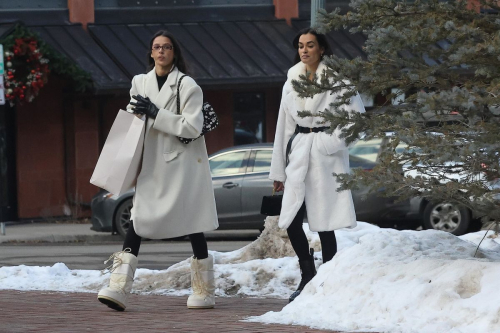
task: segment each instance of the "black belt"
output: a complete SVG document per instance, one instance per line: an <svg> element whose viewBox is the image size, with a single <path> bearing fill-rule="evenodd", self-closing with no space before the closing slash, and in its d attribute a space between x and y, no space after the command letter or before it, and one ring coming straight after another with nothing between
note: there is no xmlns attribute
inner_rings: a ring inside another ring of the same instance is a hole
<svg viewBox="0 0 500 333"><path fill-rule="evenodd" d="M287 144L286 151L286 165L288 165L289 161L289 154L291 150L292 141L298 133L316 133L323 132L330 128L331 127L311 127L313 128L306 127L302 127L296 124L296 128L294 133L289 140Z"/></svg>
<svg viewBox="0 0 500 333"><path fill-rule="evenodd" d="M310 127L302 127L297 125L298 131L298 133L310 133L315 132L313 133L323 132L329 129L331 127L314 127L308 128Z"/></svg>

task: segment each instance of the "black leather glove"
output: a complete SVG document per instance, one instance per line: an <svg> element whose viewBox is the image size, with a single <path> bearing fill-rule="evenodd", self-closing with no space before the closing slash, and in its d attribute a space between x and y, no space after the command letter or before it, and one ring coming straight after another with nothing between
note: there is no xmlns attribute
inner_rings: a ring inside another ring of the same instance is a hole
<svg viewBox="0 0 500 333"><path fill-rule="evenodd" d="M136 103L132 102L130 104L134 106L133 111L134 113L143 114L144 114L151 118L155 119L159 111L159 109L155 104L150 101L148 97L143 97L140 95L134 95L131 97L138 101Z"/></svg>

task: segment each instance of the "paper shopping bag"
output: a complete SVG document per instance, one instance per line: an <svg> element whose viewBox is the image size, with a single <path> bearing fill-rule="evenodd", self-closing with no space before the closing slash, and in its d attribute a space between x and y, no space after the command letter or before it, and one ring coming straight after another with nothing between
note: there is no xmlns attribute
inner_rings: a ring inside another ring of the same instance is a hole
<svg viewBox="0 0 500 333"><path fill-rule="evenodd" d="M91 183L116 195L120 195L135 186L136 181L141 165L144 139L145 123L144 118L138 118L134 114L120 110L112 126L105 143L90 181Z"/></svg>

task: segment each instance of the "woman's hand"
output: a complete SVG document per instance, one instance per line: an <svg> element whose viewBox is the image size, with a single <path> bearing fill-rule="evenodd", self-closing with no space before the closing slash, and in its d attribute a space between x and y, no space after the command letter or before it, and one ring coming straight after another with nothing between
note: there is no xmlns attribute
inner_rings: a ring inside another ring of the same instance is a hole
<svg viewBox="0 0 500 333"><path fill-rule="evenodd" d="M145 98L140 95L136 95L131 97L138 101L136 103L132 102L129 103L135 107L133 109L134 113L145 114L149 117L155 119L159 111L158 107L156 107L156 105L150 101L148 97Z"/></svg>
<svg viewBox="0 0 500 333"><path fill-rule="evenodd" d="M274 191L276 192L280 192L284 190L284 186L283 182L278 181L274 181L273 186Z"/></svg>

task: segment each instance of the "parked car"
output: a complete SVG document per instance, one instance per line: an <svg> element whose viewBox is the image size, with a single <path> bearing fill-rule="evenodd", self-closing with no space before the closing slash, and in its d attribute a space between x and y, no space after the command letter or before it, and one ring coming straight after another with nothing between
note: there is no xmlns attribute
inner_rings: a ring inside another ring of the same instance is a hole
<svg viewBox="0 0 500 333"><path fill-rule="evenodd" d="M212 154L209 159L212 176L220 229L258 229L262 230L265 217L260 212L262 197L272 193L272 181L268 178L269 174L272 152L272 144L252 144L228 148ZM119 196L115 196L110 193L102 191L95 195L91 203L92 213L92 229L98 231L116 232L124 236L130 225L130 212L134 191L131 190ZM367 195L368 187L352 191L356 213L358 220L382 225L388 222L391 227L395 224L389 221L409 221L412 204L408 201L396 202L394 198L389 198L373 194ZM358 156L350 155L350 168L362 168L369 170L375 166L376 162L365 159L362 153ZM403 227L414 227L414 221L408 226Z"/></svg>
<svg viewBox="0 0 500 333"><path fill-rule="evenodd" d="M417 197L410 200L411 207L406 220L411 223L416 220L423 229L434 229L449 232L456 235L461 235L473 231L478 231L482 226L482 222L478 216L468 208L457 204L445 201L431 203L427 199ZM383 139L361 140L356 143L350 150L350 154L368 159L373 162L377 162L381 151L386 147L391 136L391 133L387 133L387 137ZM396 154L406 148L406 145L401 143L396 149ZM405 226L401 225L395 225L400 228Z"/></svg>

